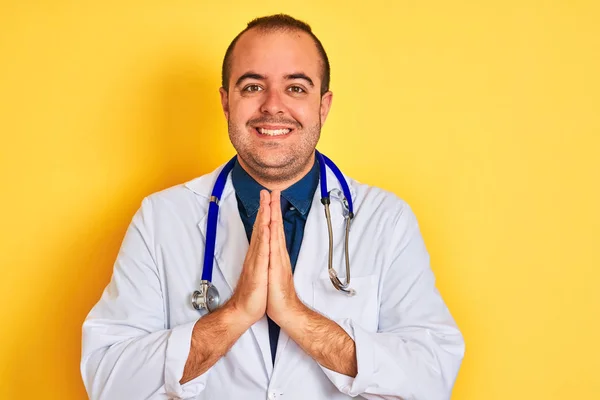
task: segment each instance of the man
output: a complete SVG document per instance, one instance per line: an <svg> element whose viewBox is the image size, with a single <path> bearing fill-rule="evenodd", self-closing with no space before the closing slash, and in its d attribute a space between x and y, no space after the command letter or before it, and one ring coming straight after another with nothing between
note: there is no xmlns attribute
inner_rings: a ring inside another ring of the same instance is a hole
<svg viewBox="0 0 600 400"><path fill-rule="evenodd" d="M320 205L319 183L326 178L330 188L340 188L335 175L329 171L324 179L314 151L333 99L329 86L329 62L320 41L312 34L309 26L284 14L255 19L233 41L224 57L221 101L237 156L220 198L212 283L219 291L222 303L216 310L197 312L189 300L201 281L210 195L221 169L144 199L127 232L115 264L112 280L83 325L82 375L88 393L92 399L135 399L158 398L181 399L339 399L353 397L403 399L448 399L465 350L462 337L435 287L427 254L415 218L407 204L388 192L347 179L355 211L348 246L353 297L333 288L328 273L328 228ZM345 278L344 238L346 220L342 203L331 198L331 218L335 249L333 263L339 275Z"/></svg>

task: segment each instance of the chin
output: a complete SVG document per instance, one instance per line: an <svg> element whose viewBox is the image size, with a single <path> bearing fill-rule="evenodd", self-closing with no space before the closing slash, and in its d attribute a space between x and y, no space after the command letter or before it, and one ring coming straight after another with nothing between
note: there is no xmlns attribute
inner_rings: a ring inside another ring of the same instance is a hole
<svg viewBox="0 0 600 400"><path fill-rule="evenodd" d="M294 157L289 154L284 154L280 153L276 154L263 154L265 153L252 157L260 167L266 169L270 169L277 168L277 169L289 167L294 161Z"/></svg>

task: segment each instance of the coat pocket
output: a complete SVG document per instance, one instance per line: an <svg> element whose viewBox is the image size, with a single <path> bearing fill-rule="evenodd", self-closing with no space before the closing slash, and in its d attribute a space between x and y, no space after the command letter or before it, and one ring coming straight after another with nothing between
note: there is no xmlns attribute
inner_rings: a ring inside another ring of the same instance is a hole
<svg viewBox="0 0 600 400"><path fill-rule="evenodd" d="M319 279L313 282L313 308L320 313L333 320L350 319L367 331L376 332L378 325L378 280L376 274L362 277L352 277L350 285L356 292L354 296L350 296L334 288L329 278Z"/></svg>

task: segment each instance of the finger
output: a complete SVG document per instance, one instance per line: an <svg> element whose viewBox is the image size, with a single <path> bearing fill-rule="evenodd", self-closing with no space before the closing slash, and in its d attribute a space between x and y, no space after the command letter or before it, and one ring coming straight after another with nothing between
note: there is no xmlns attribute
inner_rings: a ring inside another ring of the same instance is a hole
<svg viewBox="0 0 600 400"><path fill-rule="evenodd" d="M285 243L285 235L282 224L275 221L272 221L270 225L270 258L269 256L270 263L269 268L278 270L285 265L285 258L287 255L287 249Z"/></svg>
<svg viewBox="0 0 600 400"><path fill-rule="evenodd" d="M269 263L270 255L270 235L269 228L262 225L258 227L258 237L256 249L257 257L257 261L263 266Z"/></svg>
<svg viewBox="0 0 600 400"><path fill-rule="evenodd" d="M259 239L263 234L261 228L268 227L268 221L270 218L270 206L269 208L270 197L268 191L264 190L261 190L260 195L260 201L259 210L256 217L251 237L249 252L253 253L257 250ZM268 241L269 232L267 232L267 239L261 238Z"/></svg>
<svg viewBox="0 0 600 400"><path fill-rule="evenodd" d="M254 223L253 230L261 225L267 226L270 219L270 197L269 192L265 190L260 190L260 198L259 209Z"/></svg>
<svg viewBox="0 0 600 400"><path fill-rule="evenodd" d="M269 264L269 270L276 270L280 263L279 250L280 252L279 235L277 229L278 223L271 221L269 228L270 235L269 240L270 247Z"/></svg>
<svg viewBox="0 0 600 400"><path fill-rule="evenodd" d="M281 266L285 266L286 265L285 261L287 256L288 259L289 257L287 250L285 233L284 231L283 224L277 224L278 245L278 249L279 261Z"/></svg>
<svg viewBox="0 0 600 400"><path fill-rule="evenodd" d="M282 219L281 202L280 198L281 192L275 189L271 194L270 199L270 219L272 222L274 221L282 224Z"/></svg>
<svg viewBox="0 0 600 400"><path fill-rule="evenodd" d="M261 199L260 210L262 210L260 217L260 224L264 226L268 226L270 221L270 217L271 211L270 206L271 198L271 194L266 190L261 190L260 195L261 193ZM258 220L258 215L257 218Z"/></svg>
<svg viewBox="0 0 600 400"><path fill-rule="evenodd" d="M264 224L265 217L265 213L270 216L270 212L269 208L270 198L268 191L264 190L260 190L260 196L259 209L255 220L254 227L256 227L261 224Z"/></svg>
<svg viewBox="0 0 600 400"><path fill-rule="evenodd" d="M271 194L270 208L271 208L270 236L271 252L273 256L272 262L279 266L284 265L284 260L287 253L286 240L283 225L281 206L281 191L273 191Z"/></svg>
<svg viewBox="0 0 600 400"><path fill-rule="evenodd" d="M265 212L262 206L263 200L263 194L261 190L260 195L260 204L257 216L253 225L252 233L251 235L249 252L255 249L258 240L257 239L261 217L261 214Z"/></svg>

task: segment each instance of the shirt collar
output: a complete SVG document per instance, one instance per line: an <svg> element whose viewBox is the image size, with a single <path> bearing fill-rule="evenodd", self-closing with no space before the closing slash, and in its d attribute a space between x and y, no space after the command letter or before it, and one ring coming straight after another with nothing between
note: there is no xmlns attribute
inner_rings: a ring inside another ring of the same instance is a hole
<svg viewBox="0 0 600 400"><path fill-rule="evenodd" d="M310 171L301 179L286 189L282 191L281 195L304 216L308 213L319 181L319 164L315 157L315 161ZM267 190L246 172L236 159L232 172L232 183L237 196L241 202L248 217L250 217L257 213L260 205L260 190Z"/></svg>

